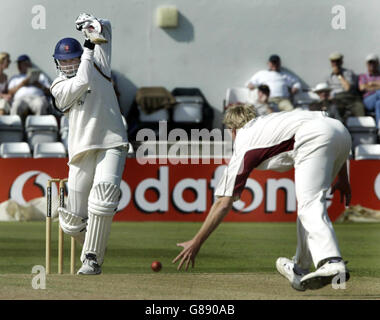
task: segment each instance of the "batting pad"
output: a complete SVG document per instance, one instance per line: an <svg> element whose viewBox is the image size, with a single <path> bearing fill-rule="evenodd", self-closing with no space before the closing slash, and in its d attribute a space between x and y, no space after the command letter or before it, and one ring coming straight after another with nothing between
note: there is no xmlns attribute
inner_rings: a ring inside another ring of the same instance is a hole
<svg viewBox="0 0 380 320"><path fill-rule="evenodd" d="M102 265L104 258L105 251L110 233L113 215L100 215L89 212L86 237L84 243L81 256L81 261L83 262L85 258L85 255L91 253L96 255L98 264Z"/></svg>
<svg viewBox="0 0 380 320"><path fill-rule="evenodd" d="M120 196L120 188L114 184L106 182L100 182L93 187L90 193L88 201L88 215L87 232L82 251L81 260L84 261L85 255L91 253L97 255L97 261L99 265L103 264L105 249L108 241L113 217L117 208Z"/></svg>
<svg viewBox="0 0 380 320"><path fill-rule="evenodd" d="M65 234L67 234L75 238L79 243L83 244L85 239L86 227L86 221L83 217L79 216L74 213L70 212L64 208L60 207L58 207L59 221L59 223L61 227Z"/></svg>
<svg viewBox="0 0 380 320"><path fill-rule="evenodd" d="M114 184L105 182L101 182L92 188L88 201L88 209L90 213L101 215L114 215L117 208L120 196L120 188Z"/></svg>

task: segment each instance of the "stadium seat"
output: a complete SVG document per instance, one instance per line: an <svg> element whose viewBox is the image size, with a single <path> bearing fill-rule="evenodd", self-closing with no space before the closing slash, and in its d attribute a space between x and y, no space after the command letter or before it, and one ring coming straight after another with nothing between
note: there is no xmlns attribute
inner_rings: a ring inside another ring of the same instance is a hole
<svg viewBox="0 0 380 320"><path fill-rule="evenodd" d="M380 144L361 144L355 147L355 160L365 160L369 159L380 160Z"/></svg>
<svg viewBox="0 0 380 320"><path fill-rule="evenodd" d="M133 146L132 143L129 142L129 148L127 153L127 157L130 158L135 158L136 154L135 156L135 151Z"/></svg>
<svg viewBox="0 0 380 320"><path fill-rule="evenodd" d="M0 116L0 143L7 142L22 142L23 140L24 133L22 123L20 116L16 115L4 115Z"/></svg>
<svg viewBox="0 0 380 320"><path fill-rule="evenodd" d="M138 106L139 114L139 119L141 122L156 123L160 121L169 121L169 113L167 109L161 109L152 113L148 114L147 114L142 111L140 106Z"/></svg>
<svg viewBox="0 0 380 320"><path fill-rule="evenodd" d="M27 140L32 150L37 143L50 142L56 142L58 139L58 126L56 118L52 115L31 115L26 118L25 125L25 129L27 137Z"/></svg>
<svg viewBox="0 0 380 320"><path fill-rule="evenodd" d="M128 132L128 124L125 117L122 115L122 118L124 126Z"/></svg>
<svg viewBox="0 0 380 320"><path fill-rule="evenodd" d="M43 143L36 143L33 152L33 158L64 158L67 156L65 146L60 142L47 142Z"/></svg>
<svg viewBox="0 0 380 320"><path fill-rule="evenodd" d="M176 99L176 104L173 108L173 122L196 123L201 123L203 120L202 110L204 102L203 98L200 96L178 96L174 98Z"/></svg>
<svg viewBox="0 0 380 320"><path fill-rule="evenodd" d="M61 140L67 151L68 149L68 140L69 126L68 119L67 117L63 115L60 120L60 134Z"/></svg>
<svg viewBox="0 0 380 320"><path fill-rule="evenodd" d="M375 144L377 141L377 132L376 123L373 117L367 116L360 117L349 117L346 121L346 125L352 137L352 146L353 150L360 144Z"/></svg>
<svg viewBox="0 0 380 320"><path fill-rule="evenodd" d="M136 95L134 102L138 108L139 118L140 122L152 123L156 123L159 121L169 121L170 116L168 110L172 106L175 101L173 96L171 94L166 88L162 87L142 87L137 90Z"/></svg>
<svg viewBox="0 0 380 320"><path fill-rule="evenodd" d="M257 90L251 90L247 88L243 87L237 87L233 88L228 88L226 93L226 97L224 101L224 108L225 108L230 104L239 102L244 103L252 103L256 100L254 96L257 96Z"/></svg>
<svg viewBox="0 0 380 320"><path fill-rule="evenodd" d="M3 158L31 158L32 156L30 148L28 143L24 142L6 142L1 144L0 149L0 156Z"/></svg>
<svg viewBox="0 0 380 320"><path fill-rule="evenodd" d="M171 124L172 128L180 128L186 131L190 135L192 129L200 130L205 129L212 130L213 127L214 111L201 90L196 87L177 87L172 90L172 94L175 99L175 104L172 109L172 120Z"/></svg>
<svg viewBox="0 0 380 320"><path fill-rule="evenodd" d="M313 102L318 101L320 100L318 95L312 91L310 90L304 90L297 92L294 97L293 100L295 106L304 109L309 109L309 105Z"/></svg>

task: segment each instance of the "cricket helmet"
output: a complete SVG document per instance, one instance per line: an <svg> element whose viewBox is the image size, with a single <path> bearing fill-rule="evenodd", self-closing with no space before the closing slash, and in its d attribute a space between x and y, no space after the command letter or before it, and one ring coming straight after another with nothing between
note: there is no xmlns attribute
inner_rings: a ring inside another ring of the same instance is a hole
<svg viewBox="0 0 380 320"><path fill-rule="evenodd" d="M72 38L63 38L56 44L53 56L58 70L65 76L69 78L75 76L77 71L79 67L79 62L71 64L62 64L61 61L64 60L68 60L76 58L80 58L83 52L83 49L80 43L76 39Z"/></svg>

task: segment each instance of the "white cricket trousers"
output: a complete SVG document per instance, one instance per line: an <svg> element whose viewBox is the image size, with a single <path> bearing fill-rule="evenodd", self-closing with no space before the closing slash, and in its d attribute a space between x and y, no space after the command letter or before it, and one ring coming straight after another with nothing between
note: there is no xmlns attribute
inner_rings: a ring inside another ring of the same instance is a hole
<svg viewBox="0 0 380 320"><path fill-rule="evenodd" d="M48 114L48 111L49 103L46 97L44 96L27 96L23 97L13 101L11 109L11 115L17 115L24 116L29 111L30 111L35 115L43 115Z"/></svg>
<svg viewBox="0 0 380 320"><path fill-rule="evenodd" d="M121 148L103 149L99 149L86 152L77 160L69 165L68 190L67 210L76 214L84 218L88 218L88 198L92 187L97 185L100 182L106 182L114 184L119 187L121 182L122 176L124 169L127 152L125 148Z"/></svg>
<svg viewBox="0 0 380 320"><path fill-rule="evenodd" d="M332 257L341 257L335 233L331 221L328 216L326 202L326 194L335 178L348 157L351 147L351 136L342 123L337 120L324 116L319 119L309 121L300 127L295 136L294 158L295 162L295 187L296 191L298 216L297 221L297 247L295 261L298 266L303 269L308 269L313 261L315 268L321 260Z"/></svg>

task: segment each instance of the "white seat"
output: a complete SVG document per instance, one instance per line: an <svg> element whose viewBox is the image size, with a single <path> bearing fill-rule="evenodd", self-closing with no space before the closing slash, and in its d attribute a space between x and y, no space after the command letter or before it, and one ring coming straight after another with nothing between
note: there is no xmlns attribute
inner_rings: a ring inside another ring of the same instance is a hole
<svg viewBox="0 0 380 320"><path fill-rule="evenodd" d="M173 122L192 123L201 123L203 119L203 109L204 99L200 96L176 96L176 104L173 108Z"/></svg>
<svg viewBox="0 0 380 320"><path fill-rule="evenodd" d="M243 87L237 87L233 88L229 88L227 89L224 107L226 107L230 104L239 102L244 103L252 103L256 100L254 96L257 96L257 90L251 90L247 88Z"/></svg>
<svg viewBox="0 0 380 320"><path fill-rule="evenodd" d="M310 104L316 101L318 101L320 100L318 95L312 91L311 90L309 91L300 91L296 93L293 99L295 105L304 109L308 109Z"/></svg>
<svg viewBox="0 0 380 320"><path fill-rule="evenodd" d="M128 157L135 157L135 151L133 145L129 142L128 144L129 146L127 154Z"/></svg>
<svg viewBox="0 0 380 320"><path fill-rule="evenodd" d="M138 106L139 114L139 120L142 122L151 122L168 121L169 119L169 114L167 109L161 109L150 114L146 114L146 113L142 111L140 106Z"/></svg>
<svg viewBox="0 0 380 320"><path fill-rule="evenodd" d="M50 142L56 142L58 139L58 124L56 118L52 115L31 115L26 118L25 125L25 130L27 135L27 139L32 149L37 143Z"/></svg>
<svg viewBox="0 0 380 320"><path fill-rule="evenodd" d="M362 116L360 117L349 117L346 121L346 125L352 137L352 145L354 150L357 146L361 144L376 144L377 140L377 132L376 123L373 117L369 116Z"/></svg>
<svg viewBox="0 0 380 320"><path fill-rule="evenodd" d="M34 148L33 155L34 158L65 158L66 156L66 150L64 145L60 142L47 142L43 143L37 143Z"/></svg>
<svg viewBox="0 0 380 320"><path fill-rule="evenodd" d="M56 129L57 127L57 122L56 118L52 115L29 115L26 119L25 124L26 128L49 128Z"/></svg>
<svg viewBox="0 0 380 320"><path fill-rule="evenodd" d="M122 114L122 118L125 129L128 131L128 124L124 116Z"/></svg>
<svg viewBox="0 0 380 320"><path fill-rule="evenodd" d="M32 156L30 148L27 142L6 142L1 144L0 149L0 156L3 158L29 158Z"/></svg>
<svg viewBox="0 0 380 320"><path fill-rule="evenodd" d="M67 117L64 115L63 115L60 120L60 128L61 132L63 130L68 130L69 126L69 122Z"/></svg>
<svg viewBox="0 0 380 320"><path fill-rule="evenodd" d="M67 150L68 150L68 143L69 125L68 119L67 117L63 115L60 120L60 137L62 142Z"/></svg>
<svg viewBox="0 0 380 320"><path fill-rule="evenodd" d="M349 131L356 132L371 131L376 131L376 123L373 117L369 116L362 116L360 117L349 117L346 122L347 127Z"/></svg>
<svg viewBox="0 0 380 320"><path fill-rule="evenodd" d="M22 142L23 140L23 134L24 136L22 121L21 122L21 117L17 115L1 115L0 118L0 143L5 142Z"/></svg>
<svg viewBox="0 0 380 320"><path fill-rule="evenodd" d="M355 160L364 160L369 159L380 160L380 144L361 144L355 147Z"/></svg>
<svg viewBox="0 0 380 320"><path fill-rule="evenodd" d="M176 105L173 109L173 122L192 123L201 123L203 119L202 110L202 104L190 103L185 103L187 104L182 104Z"/></svg>

